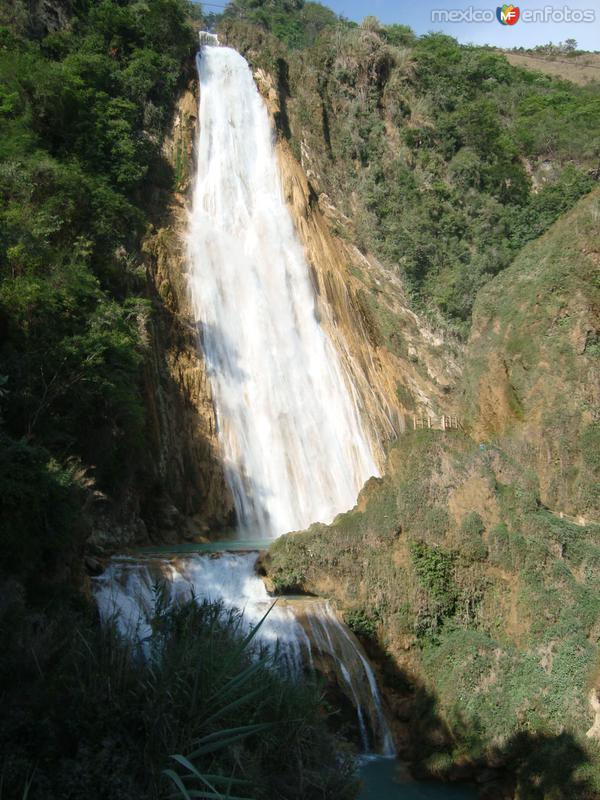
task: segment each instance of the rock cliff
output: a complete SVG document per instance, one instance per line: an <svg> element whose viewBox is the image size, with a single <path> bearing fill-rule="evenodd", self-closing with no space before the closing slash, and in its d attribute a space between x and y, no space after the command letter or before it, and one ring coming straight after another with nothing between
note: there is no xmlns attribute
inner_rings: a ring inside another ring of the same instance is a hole
<svg viewBox="0 0 600 800"><path fill-rule="evenodd" d="M310 178L310 154L305 148L300 162L295 156L285 136L284 92L271 74L259 69L254 72L258 87L266 102L277 135L276 148L284 195L309 263L320 317L341 356L351 383L357 393L366 423L379 447L381 463L384 445L413 424L414 415L436 416L453 413L455 408L452 391L459 372L456 359L444 339L411 309L401 282L370 253L363 253L352 243L351 236L342 234L346 221L327 196L318 190L318 178ZM379 299L373 302L374 293Z"/></svg>
<svg viewBox="0 0 600 800"><path fill-rule="evenodd" d="M146 412L146 452L144 461L119 499L110 501L104 497L94 504L93 531L87 545L91 551L107 551L149 541L178 541L234 525L233 501L226 483L218 451L216 420L206 368L199 344L199 327L193 315L187 287L185 234L188 204L194 165L194 146L197 133L197 81L192 79L178 100L170 133L163 145L165 168L172 171L175 188L166 198L163 193L153 202L157 207L156 220L141 246L147 274L147 293L153 306L147 332L148 348L143 370L142 389Z"/></svg>
<svg viewBox="0 0 600 800"><path fill-rule="evenodd" d="M147 403L149 428L156 453L156 477L165 495L162 515L157 522L157 528L182 532L181 523L185 520L185 529L198 533L233 522L233 506L219 457L215 414L208 377L199 344L199 327L192 311L186 276L185 233L189 195L194 165L194 147L197 131L197 84L194 80L179 100L171 134L164 146L164 154L175 172L176 188L165 222L151 232L144 245L148 274L149 290L157 311L153 328L152 361L147 364L145 391Z"/></svg>

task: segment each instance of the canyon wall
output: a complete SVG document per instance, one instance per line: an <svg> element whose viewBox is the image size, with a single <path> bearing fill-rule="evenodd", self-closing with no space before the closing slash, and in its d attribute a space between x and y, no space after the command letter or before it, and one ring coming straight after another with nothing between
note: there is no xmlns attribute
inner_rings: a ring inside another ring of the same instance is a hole
<svg viewBox="0 0 600 800"><path fill-rule="evenodd" d="M142 245L142 252L147 274L147 293L152 305L152 314L146 331L147 347L141 387L146 411L146 446L145 457L119 499L96 498L92 506L92 534L88 541L88 550L99 553L152 541L162 542L197 537L235 524L233 503L224 475L218 449L216 420L206 368L199 344L199 326L192 313L186 277L186 225L197 130L198 86L196 78L192 78L178 100L170 133L163 145L164 168L173 172L174 190L167 196L158 192L152 203L159 209Z"/></svg>
<svg viewBox="0 0 600 800"><path fill-rule="evenodd" d="M158 311L153 332L153 358L146 371L146 392L149 428L158 457L156 465L158 478L172 504L187 521L187 527L197 532L233 523L233 504L225 481L218 450L215 413L204 359L199 346L199 322L193 316L187 282L185 240L191 179L194 172L194 149L197 132L197 84L194 80L179 100L171 135L164 144L164 154L175 171L177 186L164 224L154 230L144 244L150 292Z"/></svg>
<svg viewBox="0 0 600 800"><path fill-rule="evenodd" d="M373 437L378 444L381 465L386 442L393 440L408 427L412 428L414 416L436 416L454 413L455 407L452 390L459 372L455 358L451 355L444 339L411 309L400 280L370 253L362 253L344 231L346 221L327 195L318 189L318 176L311 175L309 151L305 147L298 162L285 135L285 94L273 76L258 68L254 73L259 90L265 99L273 124L284 195L309 264L321 321L341 355ZM375 309L372 299L374 293L378 298Z"/></svg>

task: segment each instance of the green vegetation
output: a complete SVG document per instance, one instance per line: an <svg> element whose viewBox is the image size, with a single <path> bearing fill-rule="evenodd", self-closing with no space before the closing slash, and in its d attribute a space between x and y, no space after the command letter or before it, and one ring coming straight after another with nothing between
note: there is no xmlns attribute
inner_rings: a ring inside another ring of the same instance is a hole
<svg viewBox="0 0 600 800"><path fill-rule="evenodd" d="M304 0L261 0L233 0L226 8L223 15L223 20L243 20L243 23L259 26L271 33L292 50L312 46L325 28L340 24L340 21L336 14L324 5L316 2L304 2Z"/></svg>
<svg viewBox="0 0 600 800"><path fill-rule="evenodd" d="M595 353L595 332L598 328L596 309L600 300L597 253L600 242L598 223L600 195L596 189L541 237L522 249L513 264L480 292L474 308L473 327L462 385L464 416L487 439L498 442L515 461L537 472L542 500L550 508L600 521L600 464L598 458L597 392L592 387L600 386L600 363Z"/></svg>
<svg viewBox="0 0 600 800"><path fill-rule="evenodd" d="M404 681L403 668L421 688L412 695L412 716L409 725L413 749L408 755L443 778L455 763L480 763L489 757L514 769L520 798L592 797L600 790L600 772L597 750L584 736L592 721L586 698L599 659L598 636L600 601L595 587L600 577L599 527L578 525L555 517L540 505L536 480L498 448L481 449L462 435L423 431L405 435L390 454L384 479L367 484L361 510L339 516L330 526L314 525L306 533L285 535L271 546L269 571L276 580L292 563L296 572L304 574L304 589L318 593L322 579L329 595L333 588L326 576L336 574L334 596L359 635L378 638L380 646L394 657L384 662L383 679L391 693ZM539 785L552 786L554 763L560 757L563 773L553 792L541 793ZM444 743L429 734L443 725L448 732ZM445 769L440 768L440 749L446 753ZM378 619L375 628L363 622Z"/></svg>
<svg viewBox="0 0 600 800"><path fill-rule="evenodd" d="M424 542L415 541L410 543L410 552L412 567L420 585L425 591L431 603L433 620L435 625L439 624L447 617L451 617L455 610L458 594L454 578L453 555L438 548L431 546Z"/></svg>
<svg viewBox="0 0 600 800"><path fill-rule="evenodd" d="M185 0L99 0L55 5L13 1L0 7L0 545L3 555L0 579L0 702L0 796L5 797L84 798L235 797L255 800L354 797L356 788L351 760L339 754L327 726L324 704L315 686L280 678L276 661L243 635L238 614L191 602L177 609L166 609L159 589L151 635L141 644L124 641L113 624L100 624L83 598L83 554L90 523L85 513L95 498L126 502L137 477L142 482L148 450L142 376L149 363L152 313L140 242L151 224L160 223L171 191L179 187L184 169L178 152L172 170L161 153L178 94L189 78L196 43Z"/></svg>
<svg viewBox="0 0 600 800"><path fill-rule="evenodd" d="M37 576L37 580L48 572L53 573L71 544L71 540L79 511L79 496L72 490L76 480L72 469L61 467L44 449L0 435L0 541L3 553L3 569L10 574Z"/></svg>
<svg viewBox="0 0 600 800"><path fill-rule="evenodd" d="M151 635L142 645L124 641L111 623L97 627L80 614L46 620L45 627L25 612L19 595L5 596L0 615L0 637L3 653L0 682L3 710L0 731L2 797L20 797L29 783L31 797L124 800L171 797L180 780L191 791L205 791L204 797L231 797L341 800L354 797L353 765L336 754L322 714L322 703L316 688L279 678L271 656L259 653L253 642L241 632L239 615L216 606L191 602L167 609L157 587L155 616ZM198 773L192 780L184 777L191 765Z"/></svg>
<svg viewBox="0 0 600 800"><path fill-rule="evenodd" d="M600 153L600 83L583 88L510 66L504 56L486 48L461 46L451 38L436 33L418 38L403 25L384 26L368 17L360 28L342 21L324 26L315 43L305 42L303 50L289 48L289 37L267 21L250 17L278 35L280 40L238 21L223 21L224 34L276 77L287 117L280 127L298 156L303 141L304 161L312 173L317 191L325 191L352 223L346 235L403 273L421 305L437 308L461 332L466 334L476 291L507 266L527 241L536 238L593 186ZM273 4L259 3L260 13L267 16Z"/></svg>
<svg viewBox="0 0 600 800"><path fill-rule="evenodd" d="M544 45L538 45L527 51L539 55L555 57L558 56L566 56L570 58L575 57L584 51L578 50L576 40L572 38L568 38L563 42L556 44L550 42ZM515 52L522 52L525 48L515 48Z"/></svg>
<svg viewBox="0 0 600 800"><path fill-rule="evenodd" d="M183 0L155 0L150 3L104 1L73 3L73 13L49 30L40 11L23 2L13 2L2 13L0 33L0 349L2 452L0 460L1 514L0 545L13 571L34 573L42 560L59 560L77 538L73 506L81 503L79 488L92 480L100 490L117 493L143 452L145 415L139 387L150 311L138 247L151 211L144 198L171 181L159 152L177 92L195 44Z"/></svg>
<svg viewBox="0 0 600 800"><path fill-rule="evenodd" d="M359 637L376 639L379 623L381 618L378 609L372 609L366 610L362 608L354 608L345 615L345 622L350 629Z"/></svg>

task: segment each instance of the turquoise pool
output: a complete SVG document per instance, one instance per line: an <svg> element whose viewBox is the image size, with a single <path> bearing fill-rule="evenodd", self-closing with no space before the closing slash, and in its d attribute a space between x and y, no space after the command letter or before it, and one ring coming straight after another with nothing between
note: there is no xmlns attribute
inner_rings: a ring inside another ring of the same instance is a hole
<svg viewBox="0 0 600 800"><path fill-rule="evenodd" d="M427 782L417 782L412 780L401 763L394 759L379 757L374 757L363 760L359 773L363 781L363 787L358 800L477 800L477 793L473 787L462 785Z"/></svg>

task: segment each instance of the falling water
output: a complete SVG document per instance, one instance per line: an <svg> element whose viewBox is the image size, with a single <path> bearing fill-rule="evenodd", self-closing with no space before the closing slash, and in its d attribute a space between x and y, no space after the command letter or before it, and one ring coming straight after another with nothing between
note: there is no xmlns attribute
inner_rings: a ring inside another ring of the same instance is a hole
<svg viewBox="0 0 600 800"><path fill-rule="evenodd" d="M354 506L358 492L368 477L378 473L368 438L363 431L355 396L333 346L319 322L308 266L283 197L268 114L246 61L235 49L203 45L198 62L200 90L198 169L189 224L190 288L215 400L220 442L228 481L232 490L242 534L275 537L287 531L302 529L315 521L330 522L336 514Z"/></svg>
<svg viewBox="0 0 600 800"><path fill-rule="evenodd" d="M337 513L352 507L365 480L377 472L368 438L363 430L355 395L334 348L320 324L307 265L282 195L268 116L245 60L233 49L210 46L214 35L205 34L198 64L201 88L198 169L188 233L191 295L213 391L225 471L233 493L242 536L274 538L287 531L301 529L316 521L330 522ZM224 608L242 610L244 626L256 626L273 602L255 569L257 553L158 559L117 557L94 582L94 590L102 618L114 618L124 635L145 639L150 633L155 604L155 586L160 582L172 603L193 597L222 603ZM364 751L395 752L373 672L361 646L324 599L280 599L259 630L260 643L278 651L278 662L287 673L300 678L306 670L328 674L355 707Z"/></svg>
<svg viewBox="0 0 600 800"><path fill-rule="evenodd" d="M181 558L114 558L104 574L94 579L94 591L102 619L114 618L122 633L128 637L137 636L142 641L150 635L156 597L156 586L160 583L171 602L195 599L221 603L225 609L238 608L243 614L242 623L248 629L258 623L274 603L256 572L257 553L222 554L218 557L196 556ZM281 599L271 610L258 632L259 642L273 651L277 648L277 663L287 675L300 679L306 671L328 673L356 710L363 752L378 750L390 756L394 751L392 737L383 712L374 674L359 642L340 621L327 601L315 598Z"/></svg>

